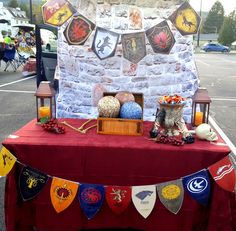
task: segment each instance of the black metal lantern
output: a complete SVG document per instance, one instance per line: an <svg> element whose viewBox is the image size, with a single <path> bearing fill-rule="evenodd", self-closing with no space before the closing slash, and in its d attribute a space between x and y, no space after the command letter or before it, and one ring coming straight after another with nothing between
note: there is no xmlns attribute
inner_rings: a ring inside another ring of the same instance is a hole
<svg viewBox="0 0 236 231"><path fill-rule="evenodd" d="M208 94L208 92L206 88L198 88L198 89L195 93L192 99L192 126L197 126L203 123L208 123L209 115L209 111L211 100Z"/></svg>
<svg viewBox="0 0 236 231"><path fill-rule="evenodd" d="M41 118L47 117L51 119L56 117L56 109L55 94L55 90L50 86L50 82L48 81L42 81L39 86L35 94L36 98L36 103L37 117L37 121L39 122Z"/></svg>

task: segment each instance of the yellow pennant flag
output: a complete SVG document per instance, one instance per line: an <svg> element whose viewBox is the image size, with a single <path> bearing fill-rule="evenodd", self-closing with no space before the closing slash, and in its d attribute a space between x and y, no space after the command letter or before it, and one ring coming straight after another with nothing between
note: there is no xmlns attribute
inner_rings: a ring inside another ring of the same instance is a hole
<svg viewBox="0 0 236 231"><path fill-rule="evenodd" d="M9 150L8 150L4 147L3 146L0 152L0 176L5 176L10 172L14 165L16 161L16 157L11 154Z"/></svg>
<svg viewBox="0 0 236 231"><path fill-rule="evenodd" d="M71 204L75 197L77 193L79 185L78 183L65 180L66 179L57 178L53 177L50 190L51 201L56 212L58 213L64 210Z"/></svg>

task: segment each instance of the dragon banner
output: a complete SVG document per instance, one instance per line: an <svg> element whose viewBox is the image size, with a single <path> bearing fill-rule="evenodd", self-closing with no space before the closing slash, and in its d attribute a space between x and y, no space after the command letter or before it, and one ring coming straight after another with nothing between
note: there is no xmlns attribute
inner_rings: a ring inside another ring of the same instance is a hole
<svg viewBox="0 0 236 231"><path fill-rule="evenodd" d="M86 41L95 27L95 24L90 21L90 20L78 13L74 15L67 26L64 31L64 35L69 45L83 45Z"/></svg>
<svg viewBox="0 0 236 231"><path fill-rule="evenodd" d="M119 37L119 34L105 29L103 28L97 27L92 46L92 49L99 59L106 59L106 58L114 56L116 49Z"/></svg>
<svg viewBox="0 0 236 231"><path fill-rule="evenodd" d="M170 51L174 45L175 41L174 37L166 21L164 21L154 26L146 31L146 35L152 48L155 53L160 53L169 54Z"/></svg>

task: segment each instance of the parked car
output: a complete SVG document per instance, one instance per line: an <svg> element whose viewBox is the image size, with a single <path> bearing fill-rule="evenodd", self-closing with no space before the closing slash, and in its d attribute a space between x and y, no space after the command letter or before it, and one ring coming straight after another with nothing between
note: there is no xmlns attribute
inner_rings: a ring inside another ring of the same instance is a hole
<svg viewBox="0 0 236 231"><path fill-rule="evenodd" d="M201 48L206 52L214 51L219 52L230 52L230 48L221 44L217 43L206 43L208 44L203 44L205 45Z"/></svg>
<svg viewBox="0 0 236 231"><path fill-rule="evenodd" d="M42 47L42 49L49 52L56 52L57 50L57 37L53 32L48 30L49 29L41 29L41 34L42 44L43 42Z"/></svg>

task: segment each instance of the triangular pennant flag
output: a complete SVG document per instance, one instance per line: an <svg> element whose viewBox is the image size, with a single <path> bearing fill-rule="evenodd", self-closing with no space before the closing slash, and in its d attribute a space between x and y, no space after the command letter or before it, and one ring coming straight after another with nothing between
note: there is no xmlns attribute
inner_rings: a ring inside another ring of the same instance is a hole
<svg viewBox="0 0 236 231"><path fill-rule="evenodd" d="M79 185L78 183L69 181L64 179L53 177L50 190L51 201L56 212L59 213L69 207L69 206L73 201L77 193Z"/></svg>
<svg viewBox="0 0 236 231"><path fill-rule="evenodd" d="M121 40L123 51L123 56L128 60L133 63L137 63L146 56L146 50L145 33L143 32L136 32L138 33L122 34L121 36Z"/></svg>
<svg viewBox="0 0 236 231"><path fill-rule="evenodd" d="M84 212L88 219L92 219L102 206L104 200L105 194L105 190L103 185L87 184L81 184L79 188L79 192L78 197L80 204L81 208Z"/></svg>
<svg viewBox="0 0 236 231"><path fill-rule="evenodd" d="M152 48L155 53L160 53L169 54L170 51L174 45L175 41L174 37L166 21L164 21L154 26L146 31L146 35Z"/></svg>
<svg viewBox="0 0 236 231"><path fill-rule="evenodd" d="M22 169L22 170L19 177L19 186L21 195L24 201L31 199L37 195L43 188L46 184L48 179L48 176L45 174L39 171L28 166L27 166Z"/></svg>
<svg viewBox="0 0 236 231"><path fill-rule="evenodd" d="M0 152L0 176L5 176L10 172L14 165L16 161L16 157L12 155L10 151L4 147L3 146Z"/></svg>
<svg viewBox="0 0 236 231"><path fill-rule="evenodd" d="M127 186L107 186L106 189L106 199L109 206L114 213L119 214L123 212L128 206L130 204L131 198L131 187Z"/></svg>
<svg viewBox="0 0 236 231"><path fill-rule="evenodd" d="M132 189L132 200L134 205L139 213L145 218L147 218L151 213L154 207L156 200L156 186L154 185L146 185L144 186L133 186Z"/></svg>
<svg viewBox="0 0 236 231"><path fill-rule="evenodd" d="M97 27L92 46L92 49L94 52L98 57L98 58L102 60L107 58L110 57L114 56L118 41L119 37L119 34L99 27Z"/></svg>
<svg viewBox="0 0 236 231"><path fill-rule="evenodd" d="M69 1L65 0L48 0L42 7L42 12L44 23L47 24L54 26L60 26L64 24L76 11L75 9Z"/></svg>
<svg viewBox="0 0 236 231"><path fill-rule="evenodd" d="M208 202L210 195L210 182L207 170L205 169L190 175L183 177L183 184L185 189L190 195L193 199L197 201L201 204L206 205Z"/></svg>
<svg viewBox="0 0 236 231"><path fill-rule="evenodd" d="M214 164L209 167L208 169L211 175L218 185L224 189L231 192L234 192L235 184L235 171L232 163L228 155L221 160Z"/></svg>
<svg viewBox="0 0 236 231"><path fill-rule="evenodd" d="M187 1L186 1L174 12L173 13L169 18L169 19L172 23L179 31L182 35L196 34L198 31L200 25L201 19L200 17Z"/></svg>
<svg viewBox="0 0 236 231"><path fill-rule="evenodd" d="M95 24L93 23L88 19L80 14L76 13L78 14L73 15L72 19L70 21L64 31L64 35L69 45L83 45L86 41L95 27Z"/></svg>
<svg viewBox="0 0 236 231"><path fill-rule="evenodd" d="M175 214L177 214L179 211L181 207L183 202L184 192L182 181L181 179L177 179L179 180L175 180L158 184L157 187L158 195L161 202L169 211Z"/></svg>

